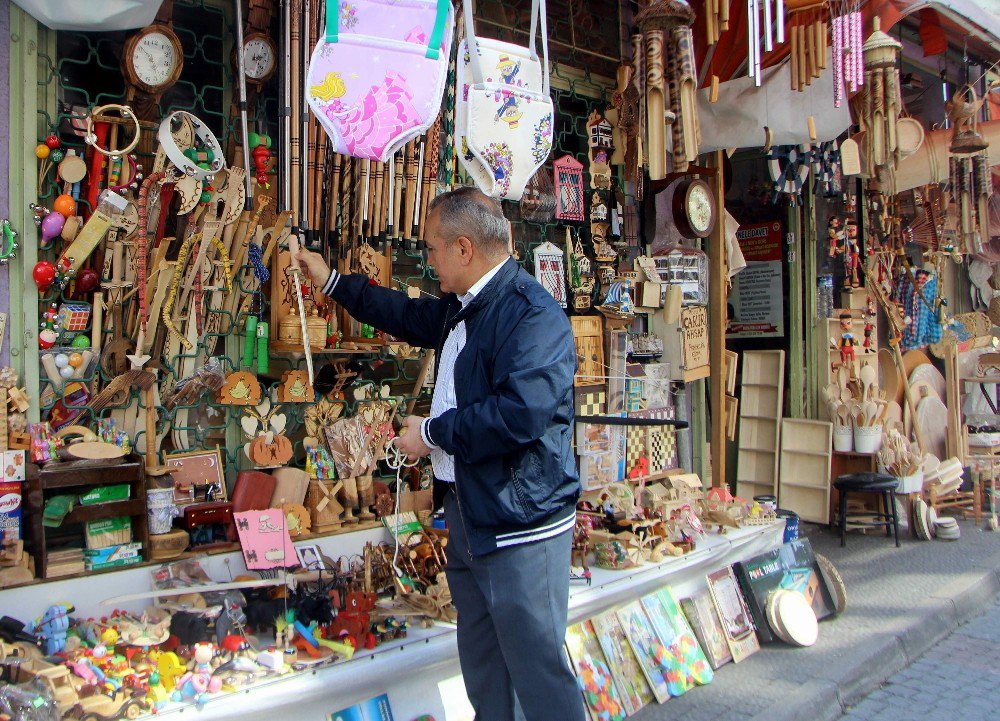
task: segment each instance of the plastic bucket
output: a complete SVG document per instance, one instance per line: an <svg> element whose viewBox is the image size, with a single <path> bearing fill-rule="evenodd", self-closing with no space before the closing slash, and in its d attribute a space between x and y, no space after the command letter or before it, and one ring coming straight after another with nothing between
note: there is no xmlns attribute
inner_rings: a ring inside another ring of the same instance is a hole
<svg viewBox="0 0 1000 721"><path fill-rule="evenodd" d="M783 543L787 543L799 539L799 517L795 512L783 509L778 509L776 513L777 517L785 519L785 526L783 539Z"/></svg>
<svg viewBox="0 0 1000 721"><path fill-rule="evenodd" d="M855 426L853 432L854 450L858 453L872 454L877 452L881 446L883 429L881 425L875 425L871 426Z"/></svg>
<svg viewBox="0 0 1000 721"><path fill-rule="evenodd" d="M852 426L834 425L833 430L833 450L840 452L851 452L854 448L854 439Z"/></svg>

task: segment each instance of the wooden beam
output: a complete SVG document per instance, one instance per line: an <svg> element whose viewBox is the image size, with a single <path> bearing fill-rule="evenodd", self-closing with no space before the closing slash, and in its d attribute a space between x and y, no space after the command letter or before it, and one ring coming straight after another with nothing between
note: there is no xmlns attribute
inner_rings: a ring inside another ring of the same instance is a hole
<svg viewBox="0 0 1000 721"><path fill-rule="evenodd" d="M725 332L727 320L727 257L726 250L723 163L722 150L714 153L714 165L718 170L714 179L717 221L709 240L709 331L711 375L709 381L711 422L710 431L712 470L712 487L723 487L726 482L726 460L725 375L723 371L725 363Z"/></svg>

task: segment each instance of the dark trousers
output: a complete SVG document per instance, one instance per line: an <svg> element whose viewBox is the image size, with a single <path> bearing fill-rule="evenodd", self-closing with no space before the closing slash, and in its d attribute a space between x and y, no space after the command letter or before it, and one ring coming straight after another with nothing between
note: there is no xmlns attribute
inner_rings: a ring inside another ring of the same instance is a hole
<svg viewBox="0 0 1000 721"><path fill-rule="evenodd" d="M504 548L482 557L471 557L454 493L447 493L444 504L449 531L447 577L458 616L458 649L466 690L476 714L476 721L515 721L515 703L519 702L526 721L586 721L580 690L563 651L567 617L572 531L537 542Z"/></svg>

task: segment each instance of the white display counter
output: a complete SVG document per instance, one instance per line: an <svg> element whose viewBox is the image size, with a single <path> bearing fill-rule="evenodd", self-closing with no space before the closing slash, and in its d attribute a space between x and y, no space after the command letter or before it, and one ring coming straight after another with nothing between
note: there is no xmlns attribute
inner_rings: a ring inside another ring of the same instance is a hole
<svg viewBox="0 0 1000 721"><path fill-rule="evenodd" d="M155 718L212 720L273 721L281 716L298 721L328 721L331 713L364 699L387 692L396 721L411 721L424 713L433 715L437 721L455 721L454 715L447 715L439 684L460 674L454 628L442 623L428 629L412 626L406 638L383 644L374 651L358 653L351 661L271 680L234 694L212 698L202 707L178 706L159 712ZM781 522L765 526L731 530L725 535L710 535L699 541L695 551L663 562L621 571L592 570L592 585L574 584L571 588L569 622L580 621L669 584L678 596L685 596L704 586L707 573L781 545L784 526ZM102 616L112 609L99 603L105 598L149 590L149 567L41 584L0 592L0 612L26 621L28 614L39 614L50 604L62 601L75 603L78 616ZM309 541L333 556L359 551L367 541L385 541L389 535L379 528L367 531ZM246 571L240 553L205 557L203 565L213 579L223 581ZM122 604L127 609L139 612L146 602Z"/></svg>

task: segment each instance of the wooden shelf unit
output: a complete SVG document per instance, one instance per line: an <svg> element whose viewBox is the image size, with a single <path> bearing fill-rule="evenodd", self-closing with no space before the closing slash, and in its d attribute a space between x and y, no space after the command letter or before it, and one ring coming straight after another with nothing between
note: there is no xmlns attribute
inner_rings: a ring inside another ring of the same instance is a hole
<svg viewBox="0 0 1000 721"><path fill-rule="evenodd" d="M801 520L823 524L829 523L830 497L831 482L830 477L832 438L832 423L828 422L786 418L782 420L778 499L779 506L798 514Z"/></svg>
<svg viewBox="0 0 1000 721"><path fill-rule="evenodd" d="M739 405L740 419L738 434L739 445L737 475L737 495L749 499L756 495L765 494L776 495L777 490L780 434L783 409L784 375L784 351L778 350L763 351L745 351L743 355L742 394Z"/></svg>
<svg viewBox="0 0 1000 721"><path fill-rule="evenodd" d="M149 560L149 551L144 464L139 456L132 455L115 464L102 461L75 461L50 463L43 467L29 464L26 471L24 503L25 517L24 524L35 560L37 577L47 579L49 544L52 534L64 535L63 527L95 520L126 516L131 518L133 542L142 543L142 560ZM131 495L125 500L83 506L78 504L65 518L60 529L49 529L42 524L45 501L55 495L81 495L94 488L128 483ZM79 535L81 546L85 546L82 528Z"/></svg>

